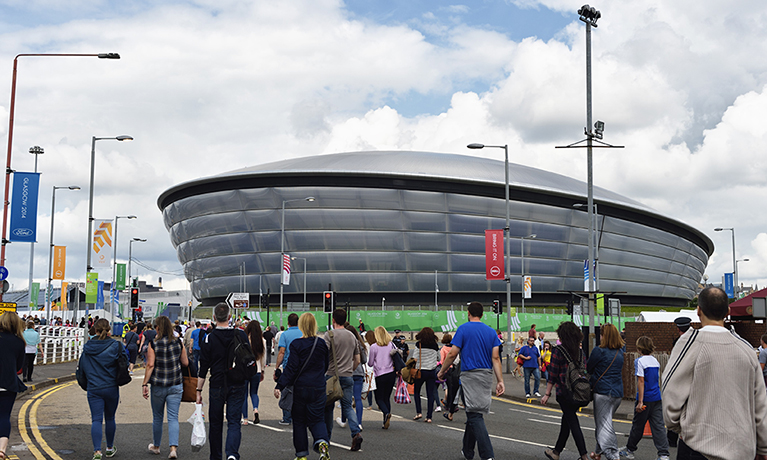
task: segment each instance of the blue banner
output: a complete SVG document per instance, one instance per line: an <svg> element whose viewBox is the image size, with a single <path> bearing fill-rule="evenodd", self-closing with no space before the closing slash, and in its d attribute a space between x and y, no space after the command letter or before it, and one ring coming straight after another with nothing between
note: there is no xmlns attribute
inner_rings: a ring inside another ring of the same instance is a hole
<svg viewBox="0 0 767 460"><path fill-rule="evenodd" d="M104 297L104 281L98 281L98 289L97 294L96 309L104 309L105 298Z"/></svg>
<svg viewBox="0 0 767 460"><path fill-rule="evenodd" d="M724 283L725 291L729 299L735 297L734 286L734 280L733 273L724 273Z"/></svg>
<svg viewBox="0 0 767 460"><path fill-rule="evenodd" d="M15 242L36 242L36 228L38 199L39 179L40 173L33 173L15 172L14 174L10 222L9 240Z"/></svg>

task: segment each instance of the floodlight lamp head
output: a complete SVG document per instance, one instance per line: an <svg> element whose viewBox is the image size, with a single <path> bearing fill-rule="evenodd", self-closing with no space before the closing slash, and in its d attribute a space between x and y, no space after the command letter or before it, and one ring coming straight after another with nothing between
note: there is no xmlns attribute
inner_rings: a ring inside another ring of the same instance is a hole
<svg viewBox="0 0 767 460"><path fill-rule="evenodd" d="M78 186L68 186L70 187L66 187L70 190L78 190L82 189Z"/></svg>
<svg viewBox="0 0 767 460"><path fill-rule="evenodd" d="M121 136L117 136L115 139L122 142L123 141L133 141L134 139L133 137L126 135L119 135Z"/></svg>
<svg viewBox="0 0 767 460"><path fill-rule="evenodd" d="M99 59L120 59L120 55L117 53L100 53L97 55Z"/></svg>
<svg viewBox="0 0 767 460"><path fill-rule="evenodd" d="M477 143L474 143L467 145L467 148L472 149L482 149L486 146L483 144Z"/></svg>
<svg viewBox="0 0 767 460"><path fill-rule="evenodd" d="M597 22L600 17L601 19L601 13L595 8L585 4L578 10L579 18L582 21L594 27L597 27Z"/></svg>
<svg viewBox="0 0 767 460"><path fill-rule="evenodd" d="M717 227L719 228L715 228L714 231L719 232L724 230L723 228Z"/></svg>
<svg viewBox="0 0 767 460"><path fill-rule="evenodd" d="M313 202L317 199L315 197L311 196L307 197L304 199L308 202Z"/></svg>
<svg viewBox="0 0 767 460"><path fill-rule="evenodd" d="M38 146L32 146L34 147L30 147L29 152L31 154L37 155L42 154L44 153L44 149L42 147Z"/></svg>
<svg viewBox="0 0 767 460"><path fill-rule="evenodd" d="M599 139L602 139L605 126L604 122L600 120L599 120L594 124L595 132L595 137Z"/></svg>

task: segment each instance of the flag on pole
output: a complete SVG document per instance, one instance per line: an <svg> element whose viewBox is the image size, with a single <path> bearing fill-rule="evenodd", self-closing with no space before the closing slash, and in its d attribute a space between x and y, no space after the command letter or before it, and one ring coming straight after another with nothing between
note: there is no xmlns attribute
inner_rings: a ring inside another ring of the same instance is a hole
<svg viewBox="0 0 767 460"><path fill-rule="evenodd" d="M529 300L532 296L532 283L531 276L525 276L524 279L524 298Z"/></svg>
<svg viewBox="0 0 767 460"><path fill-rule="evenodd" d="M290 262L290 256L287 254L283 254L282 275L282 285L289 285L291 269Z"/></svg>
<svg viewBox="0 0 767 460"><path fill-rule="evenodd" d="M588 260L587 258L584 262L584 291L588 292L589 290L589 271Z"/></svg>

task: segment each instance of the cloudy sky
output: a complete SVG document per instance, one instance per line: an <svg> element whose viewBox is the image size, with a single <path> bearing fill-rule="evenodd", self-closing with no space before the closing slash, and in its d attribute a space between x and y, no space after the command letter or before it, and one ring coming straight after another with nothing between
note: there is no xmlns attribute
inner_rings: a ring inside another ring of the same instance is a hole
<svg viewBox="0 0 767 460"><path fill-rule="evenodd" d="M0 139L6 144L13 57L20 53L84 53L119 52L123 59L27 57L19 58L12 168L23 172L35 168L29 146L43 146L39 229L34 278L42 283L46 276L52 186L80 185L84 190L56 192L55 244L68 246L67 278L84 280L88 206L88 176L91 136L133 135L135 142L98 141L94 217L136 214L138 220L120 220L118 259L127 260L129 238L146 238L148 242L134 244L134 256L148 268L134 266L134 273L153 283L161 275L167 289L187 288L155 200L161 192L180 182L279 159L346 151L395 149L449 152L502 159L498 150L467 151L467 143L510 144L511 161L586 180L585 153L553 149L581 139L585 120L585 25L576 17L583 0L477 0L461 4L435 0L285 0L167 0L0 0ZM595 184L625 195L706 232L717 245L706 274L716 282L732 266L731 233L712 231L716 227L736 227L737 257L751 260L740 264L740 282L767 286L767 216L760 211L767 200L767 90L767 4L762 0L736 0L727 5L709 0L636 0L595 4L603 13L593 37L594 117L606 122L605 140L627 148L595 153ZM28 285L29 244L9 244L6 263L14 290Z"/></svg>

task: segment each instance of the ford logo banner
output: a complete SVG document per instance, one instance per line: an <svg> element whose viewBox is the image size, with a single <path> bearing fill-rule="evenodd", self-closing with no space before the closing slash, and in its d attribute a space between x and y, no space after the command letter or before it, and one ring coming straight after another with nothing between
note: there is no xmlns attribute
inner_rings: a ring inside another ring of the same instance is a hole
<svg viewBox="0 0 767 460"><path fill-rule="evenodd" d="M13 181L13 191L11 201L11 210L9 236L10 241L15 242L36 242L36 229L38 198L39 180L39 173L14 172Z"/></svg>
<svg viewBox="0 0 767 460"><path fill-rule="evenodd" d="M12 234L16 236L23 237L28 237L34 234L34 232L32 229L24 228L17 228L12 231Z"/></svg>

